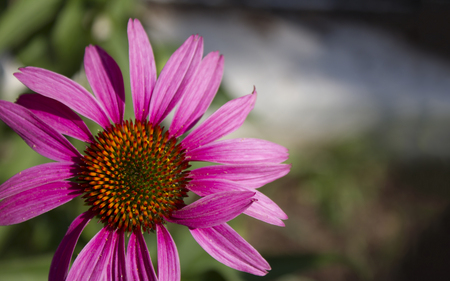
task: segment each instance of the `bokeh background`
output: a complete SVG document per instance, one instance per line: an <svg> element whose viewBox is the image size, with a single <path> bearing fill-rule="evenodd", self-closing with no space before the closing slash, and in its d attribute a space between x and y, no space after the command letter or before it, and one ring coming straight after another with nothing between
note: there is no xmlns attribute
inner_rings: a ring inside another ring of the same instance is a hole
<svg viewBox="0 0 450 281"><path fill-rule="evenodd" d="M263 138L287 146L290 151L291 174L260 189L285 210L289 217L283 229L241 215L230 224L271 262L272 270L266 277L256 277L227 268L206 254L185 228L169 225L180 254L183 281L225 280L229 281L274 280L280 281L377 280L450 280L450 49L450 15L447 5L441 1L401 0L184 0L162 1L96 0L0 0L0 99L12 101L28 90L11 75L21 66L37 66L52 70L72 78L89 89L82 66L85 45L99 44L117 61L123 73L127 95L126 117L133 118L129 88L127 22L130 17L139 18L149 33L159 71L174 50L191 34L201 34L205 41L205 53L218 50L225 56L225 71L222 85L210 112L229 100L250 93L255 85L259 95L255 108L243 126L231 136ZM73 219L87 208L78 199L34 219L18 225L0 227L0 280L46 280L52 256ZM31 150L10 128L0 121L0 184L23 169L48 161ZM93 220L82 234L76 249L77 254L102 226ZM156 263L155 235L147 235L148 246ZM81 151L84 144L73 141Z"/></svg>

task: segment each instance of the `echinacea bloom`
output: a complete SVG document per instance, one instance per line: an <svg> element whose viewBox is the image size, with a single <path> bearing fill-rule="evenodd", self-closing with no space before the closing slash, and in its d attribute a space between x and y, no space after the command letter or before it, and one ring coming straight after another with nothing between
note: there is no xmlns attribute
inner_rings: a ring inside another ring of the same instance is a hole
<svg viewBox="0 0 450 281"><path fill-rule="evenodd" d="M16 224L30 219L59 206L81 195L89 209L73 221L56 252L50 268L49 280L149 280L172 281L180 280L179 256L174 241L165 226L166 221L187 226L195 239L210 255L227 266L257 275L265 275L270 267L257 251L226 223L242 213L271 224L282 226L287 216L275 203L256 189L290 172L290 165L281 163L288 158L287 148L260 139L241 139L217 140L239 128L254 106L257 94L255 90L251 94L229 101L198 126L193 128L208 108L219 87L223 71L223 57L214 51L203 58L203 39L196 35L190 36L171 57L157 79L153 52L146 33L138 20L129 20L128 27L130 77L135 119L130 121L123 121L125 100L124 85L121 72L117 64L104 50L96 46L87 46L84 61L85 71L94 96L74 81L50 71L34 67L21 68L15 75L26 86L37 93L21 95L16 103L0 101L0 118L23 138L32 149L55 162L39 165L18 173L0 186L0 225ZM83 249L69 268L75 246L81 233L89 221L95 217L105 225ZM144 232L156 232L158 251L158 266L156 274L143 236ZM82 120L75 112L98 123L103 129L94 137ZM86 149L82 155L63 135L70 136L87 143ZM191 161L211 162L221 164L189 170ZM160 124L177 105L173 120L167 131ZM201 198L187 206L183 201L190 190ZM179 138L190 130L186 137ZM125 239L129 236L127 247Z"/></svg>

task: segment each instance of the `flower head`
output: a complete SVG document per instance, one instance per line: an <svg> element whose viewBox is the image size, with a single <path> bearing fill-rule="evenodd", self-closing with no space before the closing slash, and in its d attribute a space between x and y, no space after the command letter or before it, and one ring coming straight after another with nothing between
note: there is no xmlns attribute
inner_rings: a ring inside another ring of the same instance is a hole
<svg viewBox="0 0 450 281"><path fill-rule="evenodd" d="M113 59L98 46L87 46L84 61L85 71L94 96L74 81L53 72L33 67L22 68L15 76L37 94L21 95L15 104L0 100L0 118L21 136L32 149L55 162L35 166L17 174L0 186L0 225L16 224L32 218L59 206L78 196L82 197L89 209L73 221L56 252L50 269L49 280L181 280L178 254L175 243L164 225L168 222L188 226L195 240L214 258L230 267L258 275L265 275L270 268L260 254L231 228L225 223L242 213L281 227L287 216L276 204L256 189L261 186L287 174L291 165L280 164L288 158L287 150L283 147L267 141L255 139L243 139L217 140L240 127L253 107L257 96L256 92L228 102L191 131L208 108L218 89L223 71L223 57L214 51L203 58L203 39L196 35L190 36L171 57L157 79L152 49L144 29L138 20L130 20L128 24L130 74L135 120L124 120L125 94L121 71ZM94 216L105 226L82 250L69 270L71 258L78 239L85 226ZM158 247L158 275L154 271L143 235L156 232ZM75 112L98 123L103 129L94 137L80 117ZM84 153L80 153L63 135L84 141L87 145ZM214 162L220 164L190 170L190 163L196 161ZM174 118L167 131L160 124L177 105ZM202 197L188 206L183 201L190 191ZM127 235L130 239L125 250ZM191 130L184 139L180 137Z"/></svg>

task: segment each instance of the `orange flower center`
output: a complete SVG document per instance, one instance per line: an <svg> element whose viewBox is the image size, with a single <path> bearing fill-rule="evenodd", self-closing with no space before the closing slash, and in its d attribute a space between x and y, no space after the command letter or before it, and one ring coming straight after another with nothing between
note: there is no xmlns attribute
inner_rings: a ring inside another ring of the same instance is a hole
<svg viewBox="0 0 450 281"><path fill-rule="evenodd" d="M154 126L146 121L142 122L138 121L125 121L124 124L116 124L98 134L95 141L86 149L78 179L84 191L85 202L103 223L115 229L121 229L129 232L140 228L144 231L154 230L157 223L164 223L164 217L168 217L174 211L184 206L183 198L187 196L186 184L189 180L187 176L189 165L185 158L185 152L177 142L177 138L169 138L167 130L165 134L160 126Z"/></svg>

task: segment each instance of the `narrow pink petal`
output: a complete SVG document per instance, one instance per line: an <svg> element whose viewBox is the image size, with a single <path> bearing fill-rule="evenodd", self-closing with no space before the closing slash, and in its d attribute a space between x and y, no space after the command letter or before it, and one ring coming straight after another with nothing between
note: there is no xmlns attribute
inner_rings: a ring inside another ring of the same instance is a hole
<svg viewBox="0 0 450 281"><path fill-rule="evenodd" d="M111 263L115 250L115 246L117 243L118 235L115 235L116 232L110 228L104 227L103 230L108 233L106 240L105 247L104 247L100 257L98 257L98 261L93 269L89 280L105 280L111 273L112 268L111 267ZM82 276L88 276L86 270ZM74 263L75 266L76 259ZM95 259L95 256L92 257Z"/></svg>
<svg viewBox="0 0 450 281"><path fill-rule="evenodd" d="M230 180L239 183L240 185L252 188L258 188L283 176L290 172L291 164L274 164L256 165L246 164L244 165L219 165L203 167L190 171L189 177L193 179L221 179Z"/></svg>
<svg viewBox="0 0 450 281"><path fill-rule="evenodd" d="M22 72L14 73L15 77L32 90L44 96L57 100L82 115L96 122L104 128L108 127L111 124L104 110L90 93L79 84L64 76L47 70L35 67L26 67L19 70Z"/></svg>
<svg viewBox="0 0 450 281"><path fill-rule="evenodd" d="M197 35L192 35L178 48L170 58L164 67L156 83L150 106L150 114L149 121L153 124L159 124L170 112L176 105L187 89L187 87L192 77L196 72L201 60L203 53L203 39Z"/></svg>
<svg viewBox="0 0 450 281"><path fill-rule="evenodd" d="M288 219L288 217L284 211L274 202L268 197L262 193L256 190L256 195L254 196L258 201L253 204L255 206L251 206L251 211L256 211L261 210L268 215L279 218L279 219L286 220ZM246 210L250 211L249 209Z"/></svg>
<svg viewBox="0 0 450 281"><path fill-rule="evenodd" d="M253 109L257 94L255 89L253 93L240 98L235 99L228 102L220 108L208 118L198 127L195 129L181 142L182 146L188 150L194 149L218 139L238 129L243 123L249 112Z"/></svg>
<svg viewBox="0 0 450 281"><path fill-rule="evenodd" d="M146 119L149 113L149 106L151 98L156 81L156 69L153 52L147 35L139 20L135 19L134 20L130 19L128 23L129 58L130 77L131 89L136 119L141 121Z"/></svg>
<svg viewBox="0 0 450 281"><path fill-rule="evenodd" d="M158 281L179 281L181 278L181 274L179 257L176 246L170 234L165 227L161 224L157 224L156 226L158 249Z"/></svg>
<svg viewBox="0 0 450 281"><path fill-rule="evenodd" d="M68 202L82 193L80 189L76 183L63 181L65 182L55 182L51 183L31 189L9 197L0 202L0 225L7 225L16 224L28 220L53 209Z"/></svg>
<svg viewBox="0 0 450 281"><path fill-rule="evenodd" d="M288 159L288 150L283 146L267 141L258 139L246 138L239 139L232 139L214 142L194 149L186 152L186 158L190 161L199 161L212 162L226 164L257 164L280 163Z"/></svg>
<svg viewBox="0 0 450 281"><path fill-rule="evenodd" d="M170 218L167 218L168 221L187 226L191 228L206 228L221 224L230 220L236 217L248 208L257 199L251 198L255 195L255 191L228 191L209 195L208 195L178 210L173 212Z"/></svg>
<svg viewBox="0 0 450 281"><path fill-rule="evenodd" d="M83 120L69 108L56 100L37 94L22 94L16 102L16 103L21 105L28 109L58 132L75 138L85 142L94 142L94 138Z"/></svg>
<svg viewBox="0 0 450 281"><path fill-rule="evenodd" d="M252 198L258 199L243 213L268 223L280 226L284 226L284 223L280 220L284 220L288 218L281 208L269 198L260 192L254 189L252 190L257 193ZM198 180L191 180L186 187L191 191L200 196L205 196L226 191L240 191L251 190L231 181L219 179L200 179Z"/></svg>
<svg viewBox="0 0 450 281"><path fill-rule="evenodd" d="M270 224L282 227L286 226L285 225L283 221L275 216L269 213L265 207L260 205L254 205L256 206L251 206L251 209L249 208L245 211L243 213L254 218L267 223Z"/></svg>
<svg viewBox="0 0 450 281"><path fill-rule="evenodd" d="M53 182L60 181L74 177L77 173L74 164L66 163L52 162L35 166L18 173L9 179L0 186L0 200L28 190L32 188Z"/></svg>
<svg viewBox="0 0 450 281"><path fill-rule="evenodd" d="M113 233L113 231L107 227L104 227L93 237L76 258L69 272L66 281L78 280L105 280L107 275L107 264L111 259L112 252L115 244Z"/></svg>
<svg viewBox="0 0 450 281"><path fill-rule="evenodd" d="M86 48L84 60L84 65L87 78L94 94L99 102L103 107L108 115L115 124L120 124L123 120L125 104L125 92L122 74L119 67L112 57L100 47L91 45Z"/></svg>
<svg viewBox="0 0 450 281"><path fill-rule="evenodd" d="M0 101L0 118L10 127L34 150L40 154L52 160L70 162L76 162L81 155L79 153L69 141L47 124L27 109L19 105L5 101Z"/></svg>
<svg viewBox="0 0 450 281"><path fill-rule="evenodd" d="M125 246L125 242L124 233L125 232L117 230L119 231L114 231L114 238L115 244L111 262L109 265L111 269L108 269L108 276L107 280L118 281L126 281L128 280L127 276L126 267Z"/></svg>
<svg viewBox="0 0 450 281"><path fill-rule="evenodd" d="M214 227L199 229L190 229L191 233L196 241L201 245L203 249L207 252L214 258L220 262L232 268L242 271L261 276L266 275L268 270L270 270L270 266L256 250L227 224L222 224Z"/></svg>
<svg viewBox="0 0 450 281"><path fill-rule="evenodd" d="M63 239L58 247L52 260L49 275L49 281L56 281L65 280L69 271L69 267L73 252L77 242L82 232L85 227L94 216L94 213L87 211L79 216L73 221Z"/></svg>
<svg viewBox="0 0 450 281"><path fill-rule="evenodd" d="M151 260L145 241L141 232L138 230L131 234L128 244L127 255L126 259L127 263L127 272L129 280L150 281L157 281L157 279Z"/></svg>
<svg viewBox="0 0 450 281"><path fill-rule="evenodd" d="M197 72L191 80L186 89L186 93L181 100L180 105L177 109L169 131L171 137L179 137L195 125L205 112L211 103L220 85L223 73L224 63L223 56L219 56L219 52L210 52L202 61Z"/></svg>

